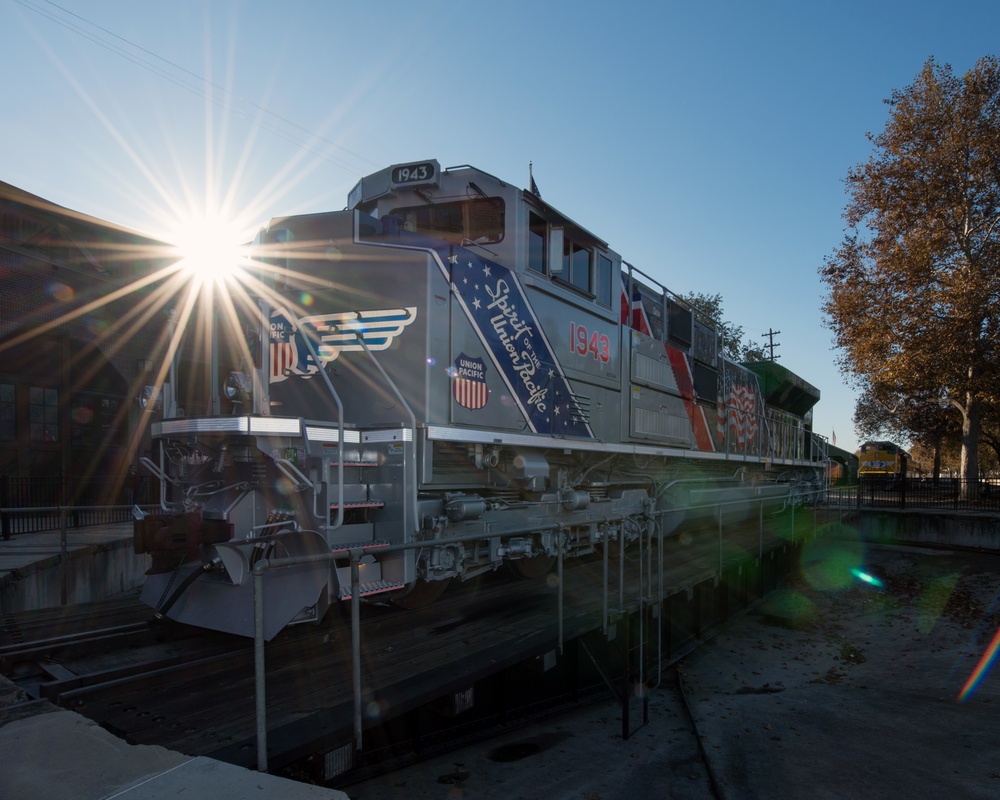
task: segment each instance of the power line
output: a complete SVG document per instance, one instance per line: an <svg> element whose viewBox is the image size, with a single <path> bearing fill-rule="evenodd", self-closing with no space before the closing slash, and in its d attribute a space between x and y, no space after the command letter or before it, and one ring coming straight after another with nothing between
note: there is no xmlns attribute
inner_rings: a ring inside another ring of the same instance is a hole
<svg viewBox="0 0 1000 800"><path fill-rule="evenodd" d="M158 61L183 74L177 75L99 35L28 0L15 0L22 6L80 36L226 111L245 117L247 108L256 112L256 124L262 129L305 151L356 175L364 174L361 170L342 160L333 157L313 143L322 143L358 160L376 166L375 162L303 127L282 116L271 111L247 98L238 96L223 86L213 82L49 0L42 0L48 5L125 44L129 47ZM280 129L279 124L300 132L302 135ZM276 122L263 122L262 117L270 118ZM227 99L219 97L217 93L222 93Z"/></svg>

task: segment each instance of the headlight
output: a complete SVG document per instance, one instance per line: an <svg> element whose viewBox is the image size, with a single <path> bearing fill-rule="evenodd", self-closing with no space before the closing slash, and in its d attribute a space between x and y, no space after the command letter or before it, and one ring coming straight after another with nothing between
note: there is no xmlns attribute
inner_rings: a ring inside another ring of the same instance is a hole
<svg viewBox="0 0 1000 800"><path fill-rule="evenodd" d="M243 401L249 398L251 391L251 384L249 379L243 372L230 372L224 381L223 386L223 394L227 400L234 403Z"/></svg>
<svg viewBox="0 0 1000 800"><path fill-rule="evenodd" d="M143 388L138 400L140 407L143 411L156 411L160 409L161 405L161 395L156 386L148 385Z"/></svg>

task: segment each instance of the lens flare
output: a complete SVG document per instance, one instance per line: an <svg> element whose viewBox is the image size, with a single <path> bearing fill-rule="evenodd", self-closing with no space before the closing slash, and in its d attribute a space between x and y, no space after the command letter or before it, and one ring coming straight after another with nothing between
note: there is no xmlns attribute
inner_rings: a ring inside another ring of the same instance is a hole
<svg viewBox="0 0 1000 800"><path fill-rule="evenodd" d="M836 532L836 537L814 540L806 544L802 552L801 567L803 576L813 588L826 591L846 588L861 574L866 574L863 569L865 547L857 532L846 526Z"/></svg>
<svg viewBox="0 0 1000 800"><path fill-rule="evenodd" d="M59 302L69 302L73 300L74 296L74 291L72 287L57 282L53 282L48 287L48 292L53 299Z"/></svg>
<svg viewBox="0 0 1000 800"><path fill-rule="evenodd" d="M850 571L853 576L860 581L881 589L884 583L874 576L857 568L852 568Z"/></svg>
<svg viewBox="0 0 1000 800"><path fill-rule="evenodd" d="M1000 630L999 628L960 692L957 699L961 702L965 702L972 694L988 673L996 659L1000 646Z"/></svg>
<svg viewBox="0 0 1000 800"><path fill-rule="evenodd" d="M245 258L246 235L233 222L219 215L210 214L203 216L192 215L174 224L171 238L175 245L175 251L183 267L196 280L204 282L224 283L230 276L239 271Z"/></svg>

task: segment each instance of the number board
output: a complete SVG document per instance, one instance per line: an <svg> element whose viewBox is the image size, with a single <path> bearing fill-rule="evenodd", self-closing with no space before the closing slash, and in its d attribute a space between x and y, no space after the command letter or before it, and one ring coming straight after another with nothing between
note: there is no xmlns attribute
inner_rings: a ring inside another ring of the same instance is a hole
<svg viewBox="0 0 1000 800"><path fill-rule="evenodd" d="M392 183L396 185L409 185L435 183L439 167L437 161L428 161L396 166L392 168L390 178Z"/></svg>

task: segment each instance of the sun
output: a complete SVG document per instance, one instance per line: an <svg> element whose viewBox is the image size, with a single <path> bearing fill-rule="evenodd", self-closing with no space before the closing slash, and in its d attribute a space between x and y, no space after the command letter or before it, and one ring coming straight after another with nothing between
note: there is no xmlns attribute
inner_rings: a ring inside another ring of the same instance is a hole
<svg viewBox="0 0 1000 800"><path fill-rule="evenodd" d="M218 214L192 215L173 223L170 238L181 267L198 282L222 284L239 271L245 263L249 234L234 221Z"/></svg>

